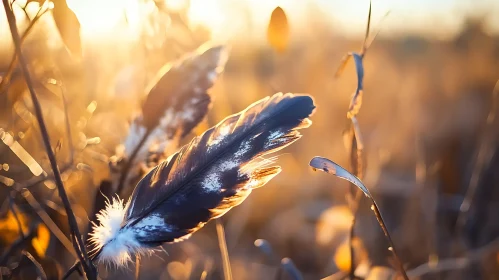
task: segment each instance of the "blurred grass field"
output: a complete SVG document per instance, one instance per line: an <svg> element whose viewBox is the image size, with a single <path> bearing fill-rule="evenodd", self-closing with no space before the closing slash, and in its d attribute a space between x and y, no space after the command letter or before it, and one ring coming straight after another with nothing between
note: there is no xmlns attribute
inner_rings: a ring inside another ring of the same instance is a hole
<svg viewBox="0 0 499 280"><path fill-rule="evenodd" d="M499 209L499 122L492 117L499 109L499 98L494 96L494 88L499 78L499 33L490 32L485 26L486 17L469 16L455 36L443 39L411 33L386 36L381 31L366 55L363 106L358 117L364 140L367 166L364 180L379 204L395 243L408 271L428 262L438 268L438 260L462 257L471 263L443 272L429 272L417 279L497 279L499 274L499 221L496 216ZM271 244L276 255L291 258L306 279L321 279L340 271L348 273L350 265L347 241L352 214L345 199L349 184L331 176L313 171L307 163L318 154L349 168L349 156L343 142L343 132L348 126L346 112L357 81L353 64L348 65L340 79L333 76L346 52L359 50L363 38L347 36L321 14L308 13L298 29L291 28L290 40L285 51L279 53L266 42L256 41L250 36L229 40L231 51L224 73L209 92L213 98L212 107L207 117L184 142L259 99L279 91L312 94L318 106L311 125L297 143L284 150L277 161L284 171L263 188L257 190L242 204L223 217L234 279L274 279L280 263L265 257L252 243L261 237ZM60 167L74 159L62 176L81 229L87 232L89 211L101 180L109 176L107 161L124 138L133 112L139 109L144 87L152 73L164 64L210 40L210 30L199 26L189 32L182 26L162 26L169 22L166 13L147 14L148 23L144 20L139 40L83 36L83 55L78 60L68 52L55 29L54 21L47 16L36 25L24 44L24 51L37 82L36 86L51 137ZM0 196L2 200L0 226L0 256L19 237L18 224L8 206L11 195L25 233L34 230L35 240L23 247L38 257L47 274L55 275L66 270L75 260L51 230L49 235L29 197L34 197L59 228L68 236L69 227L54 184L50 180L29 186L29 193L16 193L14 183L32 182L38 170L51 173L22 73L15 69L10 82L0 94ZM214 222L210 224L185 242L163 246L168 255L162 252L141 261L141 279L202 279L203 270L208 272L208 279L222 279L222 268ZM367 201L361 200L356 229L355 249L359 275L366 279L392 279L388 277L368 278L368 267L392 267L386 242ZM0 28L8 31L1 41L0 76L4 78L13 54L7 26L2 23ZM464 227L455 226L462 203L474 181L477 188ZM134 279L133 264L129 270L102 270L102 279ZM67 100L73 148L68 149L62 93ZM21 279L34 279L28 268L21 273ZM17 261L14 255L0 266L8 266ZM52 78L63 83L44 83ZM384 28L374 21L372 29ZM281 279L293 279L284 273ZM366 6L362 6L361 14L365 15Z"/></svg>

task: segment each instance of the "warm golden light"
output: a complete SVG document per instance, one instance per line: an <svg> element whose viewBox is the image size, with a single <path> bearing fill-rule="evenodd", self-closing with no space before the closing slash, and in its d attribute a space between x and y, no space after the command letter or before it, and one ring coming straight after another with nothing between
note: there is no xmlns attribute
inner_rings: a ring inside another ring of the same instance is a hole
<svg viewBox="0 0 499 280"><path fill-rule="evenodd" d="M140 13L142 8L138 0L108 0L104 1L96 0L87 0L83 1L79 0L67 0L68 6L75 12L80 22L83 35L101 35L118 32L131 35L137 34L140 24Z"/></svg>
<svg viewBox="0 0 499 280"><path fill-rule="evenodd" d="M314 17L314 13L320 10L322 15L347 36L363 36L367 14L368 0L347 2L318 0L310 1L272 0L163 0L165 5L172 11L181 11L188 7L187 14L190 25L195 26L200 25L210 30L215 40L224 40L242 36L246 37L251 36L253 40L265 40L265 32L272 10L280 5L289 17L291 32L299 32L307 29L307 23ZM372 16L373 28L377 29L380 20L387 11L391 11L390 17L382 24L383 34L420 33L428 35L438 35L442 33L450 36L459 30L461 23L461 16L470 10L466 3L458 1L449 1L431 2L427 0L406 2L390 0L373 1L373 12ZM85 38L105 37L113 39L117 38L137 39L144 18L148 12L155 8L154 1L124 0L67 0L68 5L76 14L81 24L82 34ZM499 30L499 23L497 19L491 17L487 26L491 30L495 31ZM29 12L33 12L39 4L34 1L28 5ZM486 9L492 12L499 10L499 5L491 5ZM17 17L24 18L24 13L19 7L15 11ZM0 23L6 22L5 13L0 13ZM8 35L7 28L0 28L0 35ZM17 0L16 5L23 6L27 0ZM479 6L475 6L475 10L480 11L485 2ZM7 24L0 24L3 27Z"/></svg>
<svg viewBox="0 0 499 280"><path fill-rule="evenodd" d="M208 28L213 32L222 29L226 19L227 18L218 2L223 2L221 1L192 0L189 8L188 15L190 23L195 25L198 24L202 25Z"/></svg>
<svg viewBox="0 0 499 280"><path fill-rule="evenodd" d="M188 1L186 0L165 0L164 3L169 10L172 11L180 11L184 9L185 9L188 4Z"/></svg>

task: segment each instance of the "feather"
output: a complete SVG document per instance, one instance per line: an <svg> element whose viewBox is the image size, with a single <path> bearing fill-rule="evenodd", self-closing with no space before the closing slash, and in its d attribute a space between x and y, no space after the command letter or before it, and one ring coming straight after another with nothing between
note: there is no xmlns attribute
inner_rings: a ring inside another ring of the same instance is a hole
<svg viewBox="0 0 499 280"><path fill-rule="evenodd" d="M215 81L223 70L228 57L228 48L220 45L213 46L203 45L193 52L173 63L167 64L160 69L156 77L146 91L147 95L142 106L142 113L132 121L128 135L122 146L117 149L118 158L122 157L129 158L137 145L141 145L136 157L138 162L144 162L148 154L148 149L153 146L162 149L177 135L181 138L186 136L207 114L211 100L208 90L212 87Z"/></svg>
<svg viewBox="0 0 499 280"><path fill-rule="evenodd" d="M298 140L301 136L299 129L310 126L311 122L308 118L313 112L315 107L312 97L305 95L299 95L278 93L254 103L240 113L229 116L216 125L194 139L148 173L137 185L127 204L114 200L99 216L100 226L95 226L91 239L95 245L94 254L100 261L122 264L131 258L131 254L141 254L163 243L183 240L202 227L210 220L221 216L235 206L243 202L253 189L263 186L281 171L280 166L269 166L274 161L262 157L280 150ZM120 215L110 215L118 208Z"/></svg>
<svg viewBox="0 0 499 280"><path fill-rule="evenodd" d="M172 109L176 112L182 112L182 137L189 133L196 124L203 118L206 113L210 98L206 91L213 86L214 82L223 69L228 57L228 48L220 45L215 46L203 45L193 52L182 58L175 63L165 65L159 72L151 84L148 95L142 106L143 119L141 121L142 125L148 129L152 129L158 125L165 116L165 109ZM165 127L170 135L174 132L171 127L175 125L175 123ZM203 110L199 110L200 105L204 105ZM171 96L174 98L165 98L165 96Z"/></svg>

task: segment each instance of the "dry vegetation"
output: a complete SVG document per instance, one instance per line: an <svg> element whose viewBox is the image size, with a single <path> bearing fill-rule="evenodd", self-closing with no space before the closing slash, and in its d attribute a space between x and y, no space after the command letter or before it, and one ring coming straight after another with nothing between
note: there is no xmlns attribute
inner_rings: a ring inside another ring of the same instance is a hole
<svg viewBox="0 0 499 280"><path fill-rule="evenodd" d="M411 36L388 39L379 36L370 48L364 62L364 89L362 108L356 118L362 131L364 171L362 178L378 204L410 279L497 279L499 272L499 172L499 120L495 116L499 109L498 89L494 87L499 76L499 37L484 33L479 20L470 19L457 37L446 41ZM351 170L350 144L343 137L351 122L346 117L357 79L353 63L348 65L339 78L333 77L345 53L358 49L362 41L351 41L339 36L333 27L315 17L307 34L294 34L285 51L243 40L231 43L230 55L223 73L209 91L213 102L206 118L184 138L171 140L167 149L168 154L229 115L240 111L255 101L279 91L312 94L318 107L311 126L300 141L286 149L277 159L284 172L223 217L233 279L341 279L351 274L349 241L352 216L348 182L312 171L308 164L315 155L324 156ZM143 100L146 86L162 66L197 48L211 38L207 30L187 30L178 16L159 9L148 17L142 40L125 44L83 41L83 53L79 41L65 31L57 32L57 25L48 12L36 23L23 43L23 53L31 74L64 185L80 230L85 240L102 191L106 193L122 166L117 150L129 134L128 127ZM35 279L42 268L48 279L59 279L76 260L66 213L58 193L29 92L19 63L10 68L14 47L5 43L0 58L0 139L0 262L2 279ZM224 274L214 221L185 241L163 246L165 250L140 261L140 279L222 279ZM357 277L364 279L394 279L397 271L386 241L370 208L370 201L361 196L352 243ZM99 268L99 277L106 279L135 279L135 265L122 269ZM29 25L17 12L21 36ZM137 178L131 178L122 194L129 195ZM162 27L168 18L172 21L168 28ZM77 28L73 20L65 24Z"/></svg>

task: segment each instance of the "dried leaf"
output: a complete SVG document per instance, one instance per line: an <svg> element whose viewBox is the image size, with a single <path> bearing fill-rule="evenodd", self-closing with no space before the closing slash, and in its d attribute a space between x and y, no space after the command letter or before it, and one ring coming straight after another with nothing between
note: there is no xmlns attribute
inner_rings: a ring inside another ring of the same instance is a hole
<svg viewBox="0 0 499 280"><path fill-rule="evenodd" d="M37 236L32 239L32 245L36 252L41 258L45 258L45 253L48 247L50 239L50 232L44 224L40 223L37 230Z"/></svg>
<svg viewBox="0 0 499 280"><path fill-rule="evenodd" d="M316 156L310 161L309 165L315 169L321 170L321 171L332 174L338 177L348 181L355 185L369 198L373 199L369 191L365 186L361 180L355 176L339 165L326 158Z"/></svg>
<svg viewBox="0 0 499 280"><path fill-rule="evenodd" d="M14 214L12 211L8 211L6 216L0 220L0 237L2 241L9 244L15 241L19 236L19 227ZM26 217L20 211L16 211L17 216L21 225L22 230L24 234L28 234L29 229L28 228L28 222Z"/></svg>
<svg viewBox="0 0 499 280"><path fill-rule="evenodd" d="M80 23L77 17L73 11L69 8L65 0L53 0L54 6L52 12L55 24L66 47L70 52L72 56L78 59L82 58L82 47L80 35Z"/></svg>
<svg viewBox="0 0 499 280"><path fill-rule="evenodd" d="M278 6L272 12L267 31L267 38L269 43L276 51L281 52L285 51L289 43L289 27L287 17L283 9Z"/></svg>
<svg viewBox="0 0 499 280"><path fill-rule="evenodd" d="M185 136L204 116L211 100L207 92L213 85L216 79L223 70L228 57L228 49L223 46L215 46L203 45L194 52L175 62L165 65L158 73L156 78L149 87L147 97L144 102L142 108L143 119L141 124L149 130L153 129L171 114L180 119L172 119L166 128L169 135L175 134L176 129L171 126L182 128L182 136ZM177 116L180 111L183 115Z"/></svg>

